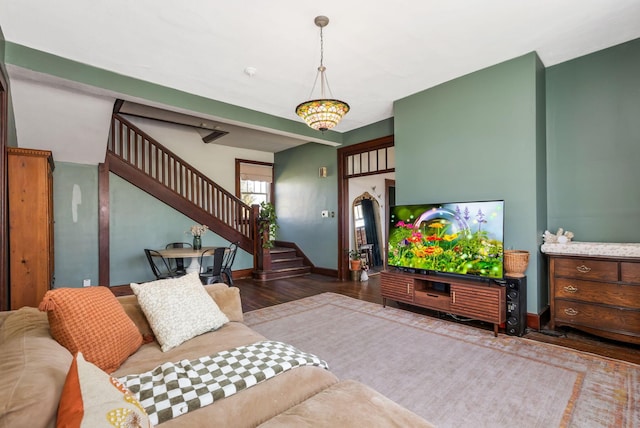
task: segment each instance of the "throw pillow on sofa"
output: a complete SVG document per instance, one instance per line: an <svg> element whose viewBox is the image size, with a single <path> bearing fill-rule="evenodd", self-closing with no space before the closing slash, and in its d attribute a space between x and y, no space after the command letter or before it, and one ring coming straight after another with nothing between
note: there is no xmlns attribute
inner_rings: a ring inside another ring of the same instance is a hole
<svg viewBox="0 0 640 428"><path fill-rule="evenodd" d="M84 288L61 288L47 291L39 307L43 311L47 311L50 329L52 337L72 353L82 352L86 360L94 364L108 373L115 371L122 363L142 345L142 337L135 324L127 315L115 296L107 287L96 286Z"/></svg>
<svg viewBox="0 0 640 428"><path fill-rule="evenodd" d="M194 337L219 328L230 321L205 290L200 280L198 273L194 272L181 277L159 280L141 284L131 283L130 285L146 317L163 352L167 351Z"/></svg>
<svg viewBox="0 0 640 428"><path fill-rule="evenodd" d="M57 427L91 428L108 427L152 427L147 414L138 401L119 381L102 371L94 365L85 361L81 353L78 353L73 360L65 381L58 409Z"/></svg>

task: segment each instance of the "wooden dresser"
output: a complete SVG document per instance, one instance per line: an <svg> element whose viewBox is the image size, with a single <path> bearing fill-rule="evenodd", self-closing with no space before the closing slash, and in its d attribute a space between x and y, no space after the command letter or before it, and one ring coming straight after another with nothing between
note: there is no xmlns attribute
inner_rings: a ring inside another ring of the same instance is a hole
<svg viewBox="0 0 640 428"><path fill-rule="evenodd" d="M559 326L569 326L589 333L616 340L640 344L640 258L626 257L569 255L548 254L549 260L551 325L552 330Z"/></svg>
<svg viewBox="0 0 640 428"><path fill-rule="evenodd" d="M54 274L53 239L53 201L52 174L54 166L51 152L38 150L9 147L7 151L8 155L8 195L9 245L9 279L10 309L17 309L24 306L38 306L47 290L51 288Z"/></svg>

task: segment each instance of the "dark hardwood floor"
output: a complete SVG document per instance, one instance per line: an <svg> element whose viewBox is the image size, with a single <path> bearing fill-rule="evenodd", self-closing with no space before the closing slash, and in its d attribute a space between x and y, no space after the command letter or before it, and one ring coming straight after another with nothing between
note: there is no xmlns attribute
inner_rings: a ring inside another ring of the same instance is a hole
<svg viewBox="0 0 640 428"><path fill-rule="evenodd" d="M306 276L274 280L266 282L255 281L251 279L238 279L234 280L235 285L240 289L243 308L245 312L295 300L306 297L326 292L333 292L366 301L382 304L382 299L380 295L380 275L370 275L368 282L339 281L335 278L314 274ZM530 339L566 347L607 357L640 364L640 345L628 344L609 340L589 335L573 329L564 329L552 332L543 327L540 331L528 330L524 337ZM388 306L396 307L425 315L438 317L454 322L462 322L445 315L425 309L388 301ZM492 333L492 324L474 321L470 323L478 328L483 328Z"/></svg>

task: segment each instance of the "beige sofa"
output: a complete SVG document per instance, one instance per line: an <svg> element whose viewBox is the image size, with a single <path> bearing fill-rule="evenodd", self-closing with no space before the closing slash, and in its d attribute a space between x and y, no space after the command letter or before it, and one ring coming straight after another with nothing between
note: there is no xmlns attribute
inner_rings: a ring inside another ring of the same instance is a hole
<svg viewBox="0 0 640 428"><path fill-rule="evenodd" d="M304 366L283 373L266 381L209 405L163 423L162 427L252 427L261 425L267 427L297 427L312 426L425 427L432 426L416 415L362 384L354 381L340 381L329 371L316 366ZM72 358L70 352L51 337L46 313L33 308L23 308L17 311L0 312L0 428L17 426L44 427L55 427L58 402ZM221 284L212 284L204 287L230 321L218 330L198 336L164 353L156 341L144 344L111 375L115 377L148 371L165 362L196 358L266 339L244 324L239 289ZM151 329L134 295L117 298L143 335L152 334Z"/></svg>

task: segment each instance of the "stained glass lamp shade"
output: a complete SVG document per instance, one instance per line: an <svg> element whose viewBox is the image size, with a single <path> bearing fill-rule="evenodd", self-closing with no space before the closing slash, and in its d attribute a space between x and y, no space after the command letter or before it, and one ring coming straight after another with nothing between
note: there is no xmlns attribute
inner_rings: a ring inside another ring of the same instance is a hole
<svg viewBox="0 0 640 428"><path fill-rule="evenodd" d="M350 109L349 105L342 101L334 99L317 99L304 102L298 105L296 109L296 114L302 118L310 127L316 130L325 131L334 127L341 121L343 117Z"/></svg>
<svg viewBox="0 0 640 428"><path fill-rule="evenodd" d="M313 22L320 28L321 53L320 60L320 64L314 85L311 92L312 94L319 76L320 79L321 93L319 98L303 102L296 107L296 114L306 122L309 127L323 132L336 126L350 109L349 105L342 101L332 98L325 98L325 86L331 93L325 73L326 69L323 64L323 33L322 28L329 24L329 19L325 16L317 16Z"/></svg>

